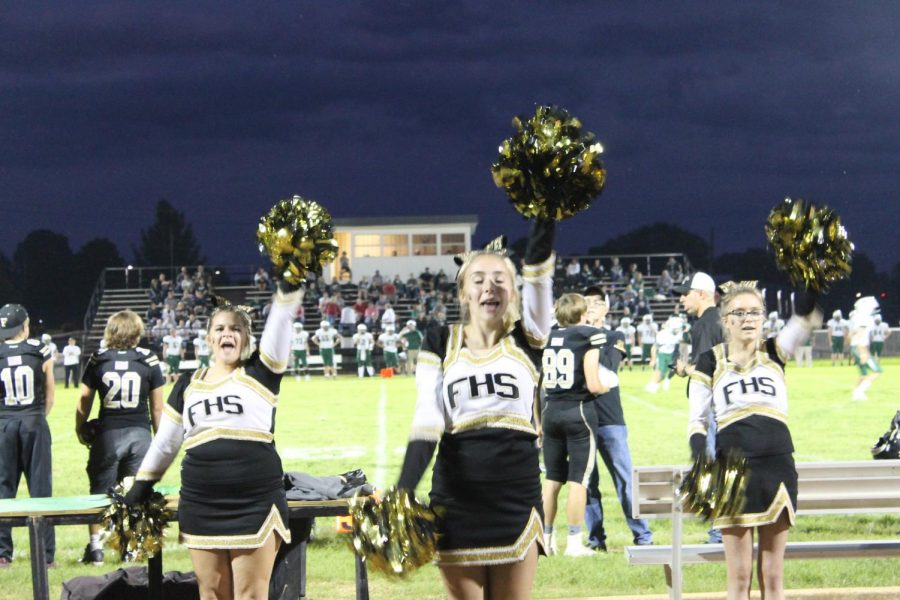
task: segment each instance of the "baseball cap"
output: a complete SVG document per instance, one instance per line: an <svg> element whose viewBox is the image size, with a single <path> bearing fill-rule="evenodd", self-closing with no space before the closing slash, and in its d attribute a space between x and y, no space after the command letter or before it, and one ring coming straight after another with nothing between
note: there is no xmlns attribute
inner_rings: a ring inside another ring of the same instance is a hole
<svg viewBox="0 0 900 600"><path fill-rule="evenodd" d="M16 336L28 318L28 314L24 307L18 304L11 303L3 306L0 310L0 339L7 339Z"/></svg>
<svg viewBox="0 0 900 600"><path fill-rule="evenodd" d="M694 289L708 292L714 294L716 287L714 281L708 274L701 272L696 272L693 276L684 280L681 285L675 286L672 288L676 293L685 294Z"/></svg>

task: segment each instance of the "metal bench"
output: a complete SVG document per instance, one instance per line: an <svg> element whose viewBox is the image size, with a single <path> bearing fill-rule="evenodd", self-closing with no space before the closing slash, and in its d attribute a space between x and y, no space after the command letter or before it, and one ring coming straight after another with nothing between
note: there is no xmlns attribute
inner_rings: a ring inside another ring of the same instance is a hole
<svg viewBox="0 0 900 600"><path fill-rule="evenodd" d="M798 463L798 515L872 513L900 513L900 459L859 462ZM634 467L632 476L634 494L632 509L635 518L673 520L672 546L631 546L624 548L629 565L664 565L670 599L681 599L683 581L682 565L724 561L724 550L722 544L683 545L683 518L694 516L682 510L681 503L675 501L676 491L690 466ZM900 556L900 540L858 540L823 542L788 542L785 559L808 559L878 557Z"/></svg>
<svg viewBox="0 0 900 600"><path fill-rule="evenodd" d="M82 525L96 522L109 504L108 498L104 494L91 496L11 499L0 500L0 525L13 526L28 526L29 532L33 593L34 600L49 600L50 592L45 555L45 544L44 531L46 527L61 525ZM317 501L288 501L290 522L318 517L349 515L349 499ZM282 558L291 563L289 588L298 592L296 598L306 598L306 564L307 542L302 539L292 551ZM163 574L162 561L162 551L148 563L150 600L163 600L161 583ZM365 562L358 556L354 554L356 562L356 600L368 600L368 576ZM177 510L178 496L167 496L170 507Z"/></svg>

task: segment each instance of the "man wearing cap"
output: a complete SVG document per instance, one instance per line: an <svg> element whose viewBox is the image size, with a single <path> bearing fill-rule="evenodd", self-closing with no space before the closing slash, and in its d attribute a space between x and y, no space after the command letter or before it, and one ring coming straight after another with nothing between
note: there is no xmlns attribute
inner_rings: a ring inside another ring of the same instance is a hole
<svg viewBox="0 0 900 600"><path fill-rule="evenodd" d="M406 322L406 326L401 335L406 353L406 373L414 376L417 357L423 341L423 334L417 329L415 320L410 319Z"/></svg>
<svg viewBox="0 0 900 600"><path fill-rule="evenodd" d="M51 435L46 417L53 405L55 388L51 350L47 345L36 339L29 339L29 317L25 308L17 304L8 304L0 308L0 498L15 498L21 477L24 472L31 497L51 497L52 491ZM13 556L12 529L0 526L0 568L9 567ZM45 536L47 565L53 563L55 551L54 528L48 526Z"/></svg>
<svg viewBox="0 0 900 600"><path fill-rule="evenodd" d="M679 358L676 362L676 374L682 377L692 375L700 355L715 346L725 341L719 312L716 306L716 286L712 278L706 273L696 272L691 278L673 289L680 297L680 301L686 313L697 318L690 330L691 340L690 358L687 364ZM710 419L707 441L708 452L715 454L715 421ZM710 527L708 543L722 543L721 531Z"/></svg>

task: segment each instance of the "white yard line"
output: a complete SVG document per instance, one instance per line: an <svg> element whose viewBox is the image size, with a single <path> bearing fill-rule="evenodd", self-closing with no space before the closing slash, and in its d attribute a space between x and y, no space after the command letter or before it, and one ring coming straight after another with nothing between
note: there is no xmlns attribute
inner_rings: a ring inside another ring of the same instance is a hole
<svg viewBox="0 0 900 600"><path fill-rule="evenodd" d="M377 444L375 449L376 459L376 468L374 478L369 482L378 487L383 487L386 482L386 470L388 462L387 407L388 397L387 384L386 380L381 380L377 419L378 421L378 427Z"/></svg>
<svg viewBox="0 0 900 600"><path fill-rule="evenodd" d="M643 399L632 394L623 393L620 389L620 397L625 400L638 405L653 412L670 414L675 416L684 417L688 416L688 410L678 410L660 407L652 402ZM687 399L683 399L685 405L687 403Z"/></svg>

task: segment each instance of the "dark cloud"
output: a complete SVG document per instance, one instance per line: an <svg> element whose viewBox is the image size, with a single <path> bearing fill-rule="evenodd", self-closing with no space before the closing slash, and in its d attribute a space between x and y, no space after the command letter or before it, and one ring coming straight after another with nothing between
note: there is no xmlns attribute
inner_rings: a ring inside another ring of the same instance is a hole
<svg viewBox="0 0 900 600"><path fill-rule="evenodd" d="M893 263L900 216L893 199L900 153L900 124L893 114L900 103L900 41L894 32L900 9L892 3L797 3L547 3L530 1L513 3L439 2L373 3L79 3L6 7L0 20L0 128L4 133L0 146L0 201L15 218L0 221L0 251L8 254L30 228L45 227L68 234L76 245L101 234L114 238L126 256L140 229L150 223L154 201L164 196L189 213L207 253L236 262L255 260L219 233L244 229L276 198L297 192L322 200L340 216L421 213L477 213L482 219L479 236L525 228L490 181L488 170L500 141L511 133L510 118L543 101L567 107L601 138L608 152L609 189L588 214L565 225L564 251L577 252L644 223L667 219L707 236L713 230L723 251L761 244L759 227L768 209L784 195L808 196L837 206L882 268Z"/></svg>

